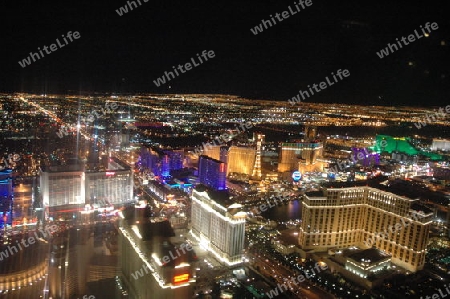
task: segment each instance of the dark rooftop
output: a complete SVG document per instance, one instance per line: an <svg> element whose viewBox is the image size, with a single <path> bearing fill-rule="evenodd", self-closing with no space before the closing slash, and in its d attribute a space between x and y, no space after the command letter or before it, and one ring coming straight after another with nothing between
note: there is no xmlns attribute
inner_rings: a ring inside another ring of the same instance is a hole
<svg viewBox="0 0 450 299"><path fill-rule="evenodd" d="M229 190L214 190L202 184L200 184L194 189L200 192L204 192L205 191L207 192L209 197L216 202L224 207L227 207L235 203L230 199L230 195L228 191Z"/></svg>
<svg viewBox="0 0 450 299"><path fill-rule="evenodd" d="M383 260L387 258L390 258L391 256L375 248L371 248L364 250L348 255L348 258L350 258L357 262L366 261L372 263L376 263Z"/></svg>

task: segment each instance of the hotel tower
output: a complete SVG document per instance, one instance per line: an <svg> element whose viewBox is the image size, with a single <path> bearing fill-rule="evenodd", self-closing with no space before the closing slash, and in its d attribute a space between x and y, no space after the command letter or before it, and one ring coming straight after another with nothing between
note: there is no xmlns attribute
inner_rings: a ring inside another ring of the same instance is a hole
<svg viewBox="0 0 450 299"><path fill-rule="evenodd" d="M429 230L433 215L432 211L418 204L418 199L411 199L370 187L352 187L354 188L325 189L323 197L305 197L302 204L302 224L299 235L299 244L303 250L319 252L334 248L343 248L355 246L362 248L374 247L391 255L393 263L413 272L422 269L425 263L425 256Z"/></svg>

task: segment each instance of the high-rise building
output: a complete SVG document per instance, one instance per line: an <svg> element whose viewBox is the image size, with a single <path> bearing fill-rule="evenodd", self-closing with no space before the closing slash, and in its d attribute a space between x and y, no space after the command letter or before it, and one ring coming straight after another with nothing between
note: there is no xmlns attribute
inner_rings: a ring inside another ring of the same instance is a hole
<svg viewBox="0 0 450 299"><path fill-rule="evenodd" d="M204 155L217 160L220 160L221 156L221 146L219 145L212 145L210 146L205 146L204 149Z"/></svg>
<svg viewBox="0 0 450 299"><path fill-rule="evenodd" d="M424 151L419 148L413 144L412 140L408 137L394 137L386 135L376 135L376 142L372 149L378 153L382 153L386 152L390 154L395 152L408 155L409 156L416 156L418 155L426 157L434 161L442 160L443 159L442 155L428 151Z"/></svg>
<svg viewBox="0 0 450 299"><path fill-rule="evenodd" d="M13 202L13 197L12 174L12 170L4 170L0 171L0 217L1 215L0 223L0 227L4 225L6 220L6 224L12 224L11 210Z"/></svg>
<svg viewBox="0 0 450 299"><path fill-rule="evenodd" d="M246 174L250 176L252 174L255 163L256 151L254 148L249 147L245 147L231 146L229 149L228 154L227 175L231 173L237 173Z"/></svg>
<svg viewBox="0 0 450 299"><path fill-rule="evenodd" d="M289 143L282 143L281 148L280 161L278 165L278 172L290 172L299 170L301 164L307 165L311 165L316 163L316 159L322 156L323 151L323 147L322 143L318 142L293 142Z"/></svg>
<svg viewBox="0 0 450 299"><path fill-rule="evenodd" d="M120 273L121 277L129 291L131 298L137 299L158 298L191 298L193 291L193 286L195 283L195 264L198 258L189 243L175 243L175 233L168 220L154 219L149 220L139 216L135 218L123 221L119 230L119 251Z"/></svg>
<svg viewBox="0 0 450 299"><path fill-rule="evenodd" d="M450 149L450 140L446 139L438 139L434 138L432 142L431 150L432 150L439 151L437 150L449 151Z"/></svg>
<svg viewBox="0 0 450 299"><path fill-rule="evenodd" d="M215 159L210 158L206 156L202 155L199 159L199 164L198 168L199 174L199 181L203 184L216 190L226 190L226 163L220 161Z"/></svg>
<svg viewBox="0 0 450 299"><path fill-rule="evenodd" d="M129 166L115 158L104 157L101 162L96 166L80 164L52 166L42 166L40 172L40 186L43 198L44 207L50 207L74 204L80 205L97 203L112 204L124 203L132 199L133 193L133 182L133 174Z"/></svg>
<svg viewBox="0 0 450 299"><path fill-rule="evenodd" d="M183 168L184 156L184 150L162 150L155 148L150 148L148 149L141 149L140 157L139 162L144 169L148 169L156 176L160 176L164 178L169 177L172 170L177 170Z"/></svg>
<svg viewBox="0 0 450 299"><path fill-rule="evenodd" d="M183 168L184 160L184 150L166 150L165 153L169 155L170 159L170 170L178 170Z"/></svg>
<svg viewBox="0 0 450 299"><path fill-rule="evenodd" d="M228 146L212 145L214 146L208 146L204 148L204 155L214 159L219 160L225 163L228 163Z"/></svg>
<svg viewBox="0 0 450 299"><path fill-rule="evenodd" d="M115 158L110 158L104 157L108 159L104 163L107 167L101 170L90 170L86 169L84 173L84 186L86 203L99 203L101 202L113 204L118 204L126 202L133 198L133 188L129 188L133 185L133 175L132 171L128 165Z"/></svg>
<svg viewBox="0 0 450 299"><path fill-rule="evenodd" d="M214 192L210 190L194 189L192 195L192 207L191 218L192 228L191 233L197 241L215 255L218 260L227 265L234 265L242 262L245 236L245 218L246 214L241 210L242 206L229 201L227 192Z"/></svg>
<svg viewBox="0 0 450 299"><path fill-rule="evenodd" d="M58 236L50 240L51 244L50 259L48 263L48 276L49 298L71 298L78 294L84 294L88 292L86 288L88 265L90 260L94 254L93 240L89 240L90 232L89 228L84 227L82 228L72 228Z"/></svg>
<svg viewBox="0 0 450 299"><path fill-rule="evenodd" d="M43 203L45 207L49 207L72 204L85 204L85 186L84 165L80 164L76 164L72 165L48 166L41 166L40 173L40 186L43 199Z"/></svg>
<svg viewBox="0 0 450 299"><path fill-rule="evenodd" d="M261 159L262 149L262 145L264 142L265 135L264 135L260 133L255 133L256 147L256 154L255 161L252 173L252 177L260 179L262 175L261 170Z"/></svg>
<svg viewBox="0 0 450 299"><path fill-rule="evenodd" d="M356 246L363 248L369 248L374 247L391 255L393 263L414 272L423 268L424 264L430 226L433 216L432 211L418 204L418 199L410 199L377 189L369 187L352 187L354 188L325 189L323 197L312 197L306 196L302 203L302 224L299 235L299 244L304 251L325 251L329 249Z"/></svg>

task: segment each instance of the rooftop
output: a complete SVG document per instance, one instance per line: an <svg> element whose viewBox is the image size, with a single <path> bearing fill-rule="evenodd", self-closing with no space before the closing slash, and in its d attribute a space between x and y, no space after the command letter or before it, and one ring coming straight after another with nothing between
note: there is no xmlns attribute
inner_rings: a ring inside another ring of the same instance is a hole
<svg viewBox="0 0 450 299"><path fill-rule="evenodd" d="M383 260L390 258L391 258L391 256L375 248L370 248L365 250L364 250L348 255L348 258L350 258L357 262L361 262L376 263Z"/></svg>

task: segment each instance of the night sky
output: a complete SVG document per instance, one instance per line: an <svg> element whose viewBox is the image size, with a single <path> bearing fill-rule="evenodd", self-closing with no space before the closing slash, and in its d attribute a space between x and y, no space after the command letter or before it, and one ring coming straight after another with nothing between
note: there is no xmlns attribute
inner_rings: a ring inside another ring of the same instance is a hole
<svg viewBox="0 0 450 299"><path fill-rule="evenodd" d="M258 99L286 100L296 95L300 89L306 90L308 84L319 83L338 69L349 69L350 76L307 100L311 102L346 103L377 105L401 105L440 106L449 104L450 86L450 16L442 1L422 2L418 4L400 4L395 1L324 1L312 0L312 5L257 35L249 31L271 15L288 10L289 5L294 6L294 1L167 1L151 0L120 16L115 12L128 1L13 1L2 5L1 28L0 91L79 94L89 92L135 93L140 92L163 93L216 93L231 94ZM421 38L382 59L375 54L397 38L411 34L427 22L436 22L440 27L427 38ZM177 64L184 64L204 50L213 50L216 57L157 88L153 82ZM18 63L39 47L48 46L68 31L79 31L81 38L23 68Z"/></svg>

